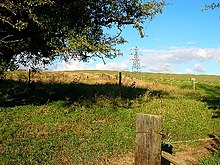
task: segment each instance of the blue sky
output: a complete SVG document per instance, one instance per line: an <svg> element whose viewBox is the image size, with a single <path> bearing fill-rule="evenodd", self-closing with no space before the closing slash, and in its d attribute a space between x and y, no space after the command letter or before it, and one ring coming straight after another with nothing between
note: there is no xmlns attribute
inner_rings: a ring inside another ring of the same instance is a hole
<svg viewBox="0 0 220 165"><path fill-rule="evenodd" d="M220 75L220 9L210 10L202 12L201 9L204 8L205 4L209 4L213 2L220 2L215 0L166 0L169 5L165 6L162 14L156 16L153 21L145 23L144 30L145 34L149 37L141 38L136 30L128 26L124 30L122 34L128 42L126 44L118 46L124 55L120 57L110 60L106 59L106 65L103 64L102 60L96 59L97 60L92 60L88 63L85 63L72 60L68 62L55 62L51 67L50 65L49 70L83 70L87 69L108 70L116 70L121 71L126 70L131 71L132 63L130 54L135 52L130 49L136 46L138 47L140 55L141 67L142 72L180 73L195 74L211 74Z"/></svg>

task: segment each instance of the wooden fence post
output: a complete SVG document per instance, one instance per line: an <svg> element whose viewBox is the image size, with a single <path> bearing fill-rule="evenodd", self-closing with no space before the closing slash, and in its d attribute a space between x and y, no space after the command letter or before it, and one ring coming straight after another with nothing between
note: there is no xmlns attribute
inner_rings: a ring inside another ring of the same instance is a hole
<svg viewBox="0 0 220 165"><path fill-rule="evenodd" d="M196 79L195 78L191 78L193 87L194 92L196 89L196 84L195 86L196 82Z"/></svg>
<svg viewBox="0 0 220 165"><path fill-rule="evenodd" d="M162 118L161 116L151 115L137 114L136 121L136 142L135 161L135 165L161 165L161 137L160 133L162 126Z"/></svg>
<svg viewBox="0 0 220 165"><path fill-rule="evenodd" d="M30 85L31 79L31 69L29 69L28 72L28 82Z"/></svg>
<svg viewBox="0 0 220 165"><path fill-rule="evenodd" d="M175 165L187 165L187 163L185 161L181 160L170 154L166 152L162 151L162 157L166 160L168 160L164 162L167 164L170 164L170 162Z"/></svg>
<svg viewBox="0 0 220 165"><path fill-rule="evenodd" d="M122 74L123 73L119 72L119 86L121 86L122 82Z"/></svg>
<svg viewBox="0 0 220 165"><path fill-rule="evenodd" d="M119 84L119 89L120 87L119 92L119 97L123 96L122 95L122 74L123 73L119 72L119 78L118 76Z"/></svg>

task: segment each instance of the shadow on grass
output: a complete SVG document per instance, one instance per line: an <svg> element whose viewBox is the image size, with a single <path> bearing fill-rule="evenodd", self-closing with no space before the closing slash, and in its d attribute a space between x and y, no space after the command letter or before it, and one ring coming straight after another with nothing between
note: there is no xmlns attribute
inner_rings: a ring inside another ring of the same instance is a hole
<svg viewBox="0 0 220 165"><path fill-rule="evenodd" d="M25 82L21 82L10 80L2 80L0 83L0 96L1 94L0 103L0 107L12 107L22 105L26 105L30 104L35 105L41 105L60 100L64 100L71 103L76 101L80 101L85 100L95 101L95 98L99 97L116 98L121 96L121 99L133 99L137 98L145 93L146 93L147 89L127 87L125 86L120 87L120 86L112 84L96 84L92 85L77 83L72 83L66 84L62 83L46 83L36 82L29 84ZM166 94L161 91L153 91L152 94L157 97L160 97Z"/></svg>
<svg viewBox="0 0 220 165"><path fill-rule="evenodd" d="M218 136L210 134L209 137L210 138L212 139L210 143L210 146L206 147L207 150L212 154L218 154L216 155L220 156L220 140Z"/></svg>
<svg viewBox="0 0 220 165"><path fill-rule="evenodd" d="M204 91L207 95L208 96L203 97L202 101L207 103L209 110L210 108L213 112L213 116L211 117L216 118L220 118L220 87L218 86L209 85L205 84L199 84L197 85L199 89Z"/></svg>

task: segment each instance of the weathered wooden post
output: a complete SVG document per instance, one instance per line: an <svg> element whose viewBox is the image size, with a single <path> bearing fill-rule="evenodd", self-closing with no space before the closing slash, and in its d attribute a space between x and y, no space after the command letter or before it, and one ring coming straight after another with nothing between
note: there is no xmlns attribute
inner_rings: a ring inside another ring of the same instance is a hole
<svg viewBox="0 0 220 165"><path fill-rule="evenodd" d="M31 79L31 69L29 69L28 72L28 82L30 85Z"/></svg>
<svg viewBox="0 0 220 165"><path fill-rule="evenodd" d="M122 92L122 74L123 73L119 72L119 78L118 76L119 84L119 89L120 87L119 91L119 95L121 98Z"/></svg>
<svg viewBox="0 0 220 165"><path fill-rule="evenodd" d="M162 117L160 116L153 115L137 114L136 121L136 142L135 161L135 165L161 165L161 137L160 133L162 126Z"/></svg>
<svg viewBox="0 0 220 165"><path fill-rule="evenodd" d="M123 73L119 72L119 86L121 86L122 82L122 74Z"/></svg>
<svg viewBox="0 0 220 165"><path fill-rule="evenodd" d="M163 165L170 165L170 162L175 165L187 165L187 163L185 161L181 160L170 154L166 152L162 151L162 157L165 158L163 159L167 161L163 161L165 162L161 164Z"/></svg>
<svg viewBox="0 0 220 165"><path fill-rule="evenodd" d="M193 87L194 92L196 88L195 86L196 80L195 78L191 78Z"/></svg>

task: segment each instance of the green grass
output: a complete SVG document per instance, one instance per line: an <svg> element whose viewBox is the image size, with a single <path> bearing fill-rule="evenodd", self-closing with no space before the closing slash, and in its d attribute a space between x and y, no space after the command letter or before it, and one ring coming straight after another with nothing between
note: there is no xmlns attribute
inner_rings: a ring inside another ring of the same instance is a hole
<svg viewBox="0 0 220 165"><path fill-rule="evenodd" d="M42 83L40 82L28 84L11 80L7 80L0 82L0 91L1 95L0 102L0 162L4 164L96 164L103 163L114 157L121 155L125 155L130 152L134 152L135 144L135 118L137 113L154 114L163 116L163 128L167 134L171 133L171 142L183 140L192 140L200 138L207 138L210 133L219 136L214 130L219 130L220 126L218 113L219 109L220 90L219 79L215 78L198 76L197 80L204 79L203 83L192 96L192 90L187 93L168 93L158 90L150 90L143 88L137 88L123 87L120 89L117 85L105 84L106 85L98 84L91 85L79 83L78 84L68 83ZM179 88L183 89L184 82L181 76L172 75L175 79L172 85L176 84ZM145 77L163 76L168 79L167 75L157 74L142 74L141 76L134 74L136 78L148 81ZM119 97L119 90L122 90L122 96ZM174 151L178 150L178 146L174 146ZM129 77L133 73L126 73ZM164 138L166 143L169 138ZM182 81L181 86L177 84Z"/></svg>
<svg viewBox="0 0 220 165"><path fill-rule="evenodd" d="M201 159L200 162L201 165L217 165L220 161L220 156L216 154L212 154L206 157Z"/></svg>

